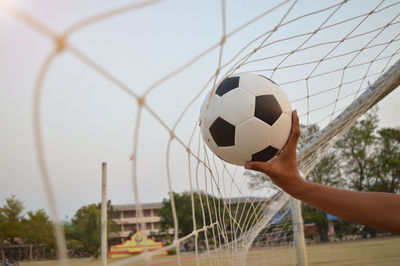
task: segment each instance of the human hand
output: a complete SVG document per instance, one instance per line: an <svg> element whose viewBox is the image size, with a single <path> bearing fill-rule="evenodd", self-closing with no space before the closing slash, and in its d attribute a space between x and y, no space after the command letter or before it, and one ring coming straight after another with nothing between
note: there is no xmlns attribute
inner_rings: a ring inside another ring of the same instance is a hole
<svg viewBox="0 0 400 266"><path fill-rule="evenodd" d="M274 183L290 194L294 194L299 186L304 181L301 177L298 171L297 165L296 154L296 149L298 141L300 134L299 119L296 110L292 112L292 124L291 133L289 137L288 142L278 155L277 157L270 161L266 162L260 162L250 161L245 164L245 169L247 169L262 172L269 176Z"/></svg>

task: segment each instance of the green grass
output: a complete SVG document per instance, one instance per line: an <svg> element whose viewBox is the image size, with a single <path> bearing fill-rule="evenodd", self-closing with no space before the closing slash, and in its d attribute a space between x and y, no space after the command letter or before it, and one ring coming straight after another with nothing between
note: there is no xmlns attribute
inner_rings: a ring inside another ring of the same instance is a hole
<svg viewBox="0 0 400 266"><path fill-rule="evenodd" d="M346 242L339 242L327 244L312 245L308 247L309 265L400 265L400 237L392 237L390 238L368 239Z"/></svg>
<svg viewBox="0 0 400 266"><path fill-rule="evenodd" d="M389 238L367 239L362 239L354 241L340 242L308 245L307 250L309 265L400 265L400 237L387 237ZM247 265L293 265L295 261L295 255L293 250L283 247L265 249L261 248L251 249L246 259ZM153 257L151 264L158 265L176 265L176 255L166 256L168 255L158 255ZM100 265L100 260L79 259L75 260L69 260L69 265L80 265L89 266ZM183 253L181 256L182 264L187 266L196 265L193 253ZM21 263L22 266L44 265L49 266L57 265L57 261L47 261L43 262L37 262ZM219 264L213 259L210 260L218 265L228 265L233 256L228 255L227 257L219 259ZM202 265L210 265L209 257L203 257L200 261ZM145 261L138 261L130 265L143 265ZM111 263L117 260L115 259L108 262Z"/></svg>

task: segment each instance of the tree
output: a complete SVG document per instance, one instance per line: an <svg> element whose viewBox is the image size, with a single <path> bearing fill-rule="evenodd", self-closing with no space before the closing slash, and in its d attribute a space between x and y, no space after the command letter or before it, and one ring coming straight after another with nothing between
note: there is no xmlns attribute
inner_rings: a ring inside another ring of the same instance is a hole
<svg viewBox="0 0 400 266"><path fill-rule="evenodd" d="M80 238L76 232L75 231L75 227L73 226L71 221L64 221L63 223L64 231L66 238L67 245L68 249L72 251L72 254L74 254L80 251L84 251L84 247L80 240L77 239Z"/></svg>
<svg viewBox="0 0 400 266"><path fill-rule="evenodd" d="M370 184L369 191L378 191L396 193L400 192L400 128L383 128L378 131L377 143L373 157L373 166L371 170Z"/></svg>
<svg viewBox="0 0 400 266"><path fill-rule="evenodd" d="M374 133L378 126L377 109L372 109L364 115L363 119L356 122L354 124L337 144L339 148L342 163L341 168L343 169L350 188L360 191L369 191L371 186L370 182L370 178L374 176L373 170L374 160L374 149L377 139Z"/></svg>
<svg viewBox="0 0 400 266"><path fill-rule="evenodd" d="M349 182L349 188L361 191L400 192L400 128L384 128L377 130L379 121L376 114L376 109L373 109L364 116L362 120L356 122L338 143L342 159L342 168L345 169L346 178Z"/></svg>
<svg viewBox="0 0 400 266"><path fill-rule="evenodd" d="M11 242L14 237L23 237L23 226L22 222L24 206L22 201L18 200L15 195L10 196L12 197L7 198L4 206L0 210L0 238Z"/></svg>
<svg viewBox="0 0 400 266"><path fill-rule="evenodd" d="M71 221L71 223L64 223L64 228L66 232L67 240L70 248L76 251L81 251L86 253L90 255L98 256L101 239L100 237L101 233L101 209L100 204L91 204L82 207L78 209ZM108 202L108 209L107 232L108 234L118 232L120 229L111 218L112 207L110 202Z"/></svg>
<svg viewBox="0 0 400 266"><path fill-rule="evenodd" d="M100 246L101 222L100 218L102 213L95 203L90 205L84 206L77 210L77 211L72 219L73 232L72 233L72 238L81 242L84 250L90 254L98 255L98 250Z"/></svg>
<svg viewBox="0 0 400 266"><path fill-rule="evenodd" d="M55 247L55 240L54 240L52 223L49 217L42 208L34 212L29 210L27 213L28 218L25 218L23 213L24 207L23 202L18 199L13 194L11 197L7 198L4 206L0 210L0 239L6 240L11 244L16 237L23 239L25 243L30 245L30 257L32 257L32 244L44 244L46 249L48 250Z"/></svg>
<svg viewBox="0 0 400 266"><path fill-rule="evenodd" d="M189 192L183 192L180 194L173 192L173 194L176 210L176 216L177 214L179 232L178 233L180 237L189 234L194 230L193 225L192 203L191 196ZM160 218L160 226L161 230L167 232L175 227L172 212L171 203L171 199L164 199L162 202L162 207L159 212ZM196 228L202 228L204 224L203 223L203 217L200 202L200 198L197 193L193 193L194 201L194 213L196 224ZM209 220L210 214L207 207L204 208L206 216L206 224ZM206 196L205 194L201 194L202 198Z"/></svg>
<svg viewBox="0 0 400 266"><path fill-rule="evenodd" d="M329 186L342 187L346 185L346 183L342 176L340 168L340 161L337 155L337 149L335 149L327 153L314 168L308 175L306 178L309 181L316 183L327 185Z"/></svg>
<svg viewBox="0 0 400 266"><path fill-rule="evenodd" d="M193 232L194 228L194 223L193 218L194 216L197 230L209 225L218 221L219 225L224 228L220 236L226 242L230 241L236 237L241 233L249 229L262 215L261 209L264 205L260 204L241 201L230 202L230 200L217 197L203 193L193 193L194 212L193 216L191 194L188 192L182 192L181 194L173 193L178 223L178 236L182 237ZM163 205L159 212L160 218L160 226L162 231L167 232L175 229L170 199L164 199L162 203ZM197 235L201 241L205 240L206 235L210 241L213 236L212 230Z"/></svg>
<svg viewBox="0 0 400 266"><path fill-rule="evenodd" d="M5 237L5 230L6 218L2 212L0 208L0 242L2 242Z"/></svg>
<svg viewBox="0 0 400 266"><path fill-rule="evenodd" d="M49 217L43 209L40 209L35 212L31 211L27 211L28 219L23 219L24 229L24 239L27 244L45 244L46 249L48 250L55 247L55 241L53 233L53 228L52 223ZM32 249L30 249L30 258L32 258Z"/></svg>

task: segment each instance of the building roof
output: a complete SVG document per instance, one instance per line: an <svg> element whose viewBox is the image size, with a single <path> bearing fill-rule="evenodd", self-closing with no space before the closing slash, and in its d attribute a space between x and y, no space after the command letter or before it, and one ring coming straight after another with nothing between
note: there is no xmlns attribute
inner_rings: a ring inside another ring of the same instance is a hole
<svg viewBox="0 0 400 266"><path fill-rule="evenodd" d="M270 198L260 197L233 197L231 198L225 198L225 202L228 203L240 203L247 202L264 201L268 201L269 199ZM112 205L114 209L114 210L118 211L131 210L136 208L136 204L115 204L117 205ZM144 209L157 208L161 208L163 203L159 202L155 202L153 203L141 203L142 208Z"/></svg>
<svg viewBox="0 0 400 266"><path fill-rule="evenodd" d="M119 211L127 210L131 210L136 208L136 204L115 204L117 205L112 205L115 211L116 210L121 210ZM141 203L141 205L143 209L156 208L160 208L162 207L162 203L161 202L157 202L155 203Z"/></svg>

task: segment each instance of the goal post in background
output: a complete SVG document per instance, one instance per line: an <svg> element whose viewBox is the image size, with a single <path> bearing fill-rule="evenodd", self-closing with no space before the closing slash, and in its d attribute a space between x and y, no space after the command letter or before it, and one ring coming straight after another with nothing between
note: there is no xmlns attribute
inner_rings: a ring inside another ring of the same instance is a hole
<svg viewBox="0 0 400 266"><path fill-rule="evenodd" d="M107 266L107 257L108 253L107 238L107 208L108 210L107 201L107 163L103 161L102 166L102 189L101 210L101 247L100 245L101 253L100 251L101 257L101 265L103 266Z"/></svg>

